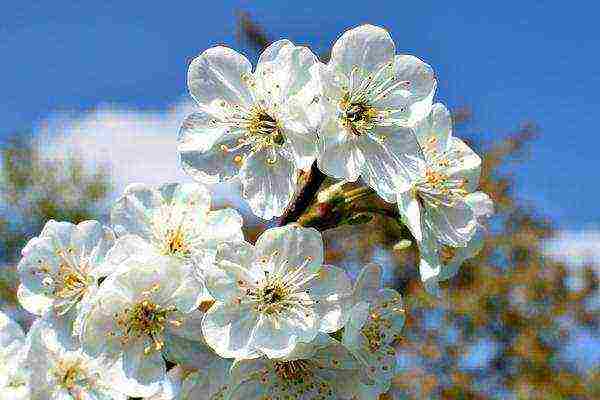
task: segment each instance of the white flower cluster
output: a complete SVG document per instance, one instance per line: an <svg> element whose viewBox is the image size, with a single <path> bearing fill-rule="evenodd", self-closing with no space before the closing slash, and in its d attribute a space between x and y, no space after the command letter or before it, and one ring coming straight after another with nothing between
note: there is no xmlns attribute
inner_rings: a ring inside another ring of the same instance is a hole
<svg viewBox="0 0 600 400"><path fill-rule="evenodd" d="M246 58L225 46L208 49L191 63L187 79L199 110L185 119L180 132L178 148L183 168L199 183L164 185L155 189L142 184L131 184L111 208L111 228L90 220L78 224L49 221L38 237L31 239L22 252L18 298L23 307L39 317L25 337L17 325L0 313L0 398L67 399L107 400L140 397L155 399L347 399L374 399L389 390L396 359L394 345L404 324L405 312L399 293L382 287L382 270L375 264L366 265L353 283L344 270L324 263L323 239L317 230L294 224L268 229L252 244L244 241L242 217L233 209L212 210L207 185L239 176L245 197L256 215L266 219L282 215L298 189L299 171L308 171L315 162L324 174L350 182L361 179L386 201L397 203L401 217L420 246L420 272L428 290L436 290L438 280L450 278L463 260L473 255L481 244L481 218L491 213L491 200L477 189L481 160L463 141L453 137L450 114L442 104L432 104L437 82L430 67L414 56L396 55L394 44L386 30L368 25L347 31L334 45L328 65L320 63L310 50L281 39L262 52L255 72Z"/></svg>

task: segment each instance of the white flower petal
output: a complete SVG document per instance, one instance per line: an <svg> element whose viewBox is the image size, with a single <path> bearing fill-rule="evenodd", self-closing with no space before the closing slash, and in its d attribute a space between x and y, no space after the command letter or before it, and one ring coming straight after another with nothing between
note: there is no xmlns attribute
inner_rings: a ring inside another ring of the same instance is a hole
<svg viewBox="0 0 600 400"><path fill-rule="evenodd" d="M102 268L108 251L111 249L115 242L115 233L109 228L104 226L96 221L85 221L78 224L72 239L72 245L80 260L84 260L89 269L87 272L96 278L106 276L112 271L106 271Z"/></svg>
<svg viewBox="0 0 600 400"><path fill-rule="evenodd" d="M25 340L25 336L21 327L14 321L10 318L4 312L0 311L0 348L5 349L10 346L17 345L22 345Z"/></svg>
<svg viewBox="0 0 600 400"><path fill-rule="evenodd" d="M161 194L164 203L171 205L176 213L181 214L185 213L194 217L199 218L207 213L210 209L211 204L210 191L205 186L194 183L170 183L159 186L158 190Z"/></svg>
<svg viewBox="0 0 600 400"><path fill-rule="evenodd" d="M465 247L457 248L453 257L446 264L442 264L440 273L438 279L440 281L447 280L455 276L462 264L468 259L475 257L482 249L485 243L484 241L485 237L483 228L479 227L474 235Z"/></svg>
<svg viewBox="0 0 600 400"><path fill-rule="evenodd" d="M208 290L215 299L226 302L232 301L244 294L248 286L252 287L256 281L265 278L262 272L253 270L252 265L255 253L254 246L246 242L221 243L218 248L214 268L209 268L203 272Z"/></svg>
<svg viewBox="0 0 600 400"><path fill-rule="evenodd" d="M145 356L142 342L137 344L130 346L124 355L113 366L109 375L111 382L124 393L132 397L148 397L159 391L166 379L166 366L159 352L153 352Z"/></svg>
<svg viewBox="0 0 600 400"><path fill-rule="evenodd" d="M69 222L61 222L50 220L45 225L40 234L40 237L48 237L54 239L54 245L59 248L68 248L71 244L71 240L73 233L76 229L76 225Z"/></svg>
<svg viewBox="0 0 600 400"><path fill-rule="evenodd" d="M377 293L380 289L382 281L382 276L383 274L382 269L378 264L370 263L365 265L359 274L353 289L353 302L356 303L363 301L367 301L371 298L374 298Z"/></svg>
<svg viewBox="0 0 600 400"><path fill-rule="evenodd" d="M419 265L419 270L421 279L427 291L435 296L440 296L439 285L439 279L442 269L442 264L438 255L438 249L439 245L428 229L424 230L424 240L419 245L420 258Z"/></svg>
<svg viewBox="0 0 600 400"><path fill-rule="evenodd" d="M335 43L332 49L331 54L330 65L337 71L349 76L354 65L368 72L374 72L383 65L392 62L395 54L395 46L388 32L382 28L370 25L363 25L345 32Z"/></svg>
<svg viewBox="0 0 600 400"><path fill-rule="evenodd" d="M360 149L356 146L354 138L338 126L337 121L331 120L323 129L319 137L317 146L318 150L317 157L317 163L320 170L327 175L337 179L343 179L350 182L356 181L361 174L363 165L365 161L365 156Z"/></svg>
<svg viewBox="0 0 600 400"><path fill-rule="evenodd" d="M193 179L201 183L210 184L229 180L237 176L243 155L243 148L239 148L238 140L241 136L241 131L232 129L230 125L205 112L200 111L187 116L183 122L179 132L177 149L182 167Z"/></svg>
<svg viewBox="0 0 600 400"><path fill-rule="evenodd" d="M200 221L200 228L204 235L204 239L203 244L208 247L216 248L217 244L224 242L238 242L244 240L242 229L243 223L242 216L235 209L223 209L210 212Z"/></svg>
<svg viewBox="0 0 600 400"><path fill-rule="evenodd" d="M254 335L253 345L256 349L269 358L281 358L290 354L294 349L298 342L309 343L317 334L318 323L316 314L311 310L298 307L294 307L283 310L277 314L272 316L262 315L259 320Z"/></svg>
<svg viewBox="0 0 600 400"><path fill-rule="evenodd" d="M129 259L137 257L148 257L155 253L149 242L136 235L127 234L120 237L116 240L114 245L108 252L106 256L105 262L102 268L105 272L114 273L122 264L126 263Z"/></svg>
<svg viewBox="0 0 600 400"><path fill-rule="evenodd" d="M138 183L128 185L123 194L114 204L111 211L111 222L117 234L121 235L126 233L135 234L147 240L151 240L153 236L152 229L152 218L153 210L160 207L163 203L162 195L156 190L147 185Z"/></svg>
<svg viewBox="0 0 600 400"><path fill-rule="evenodd" d="M452 140L452 117L448 109L442 103L435 103L432 107L431 113L419 123L415 126L414 130L418 140L423 148L435 150L438 154L449 150Z"/></svg>
<svg viewBox="0 0 600 400"><path fill-rule="evenodd" d="M308 48L300 46L296 46L288 40L280 40L270 45L263 53L260 57L256 70L256 78L264 90L270 92L271 98L269 101L278 102L284 102L289 97L299 92L307 83L311 79L310 68L318 62L316 57Z"/></svg>
<svg viewBox="0 0 600 400"><path fill-rule="evenodd" d="M228 358L249 359L258 357L259 355L254 348L253 344L255 332L259 317L251 305L241 305L235 304L216 303L206 313L202 322L202 331L207 344L220 356L224 358Z"/></svg>
<svg viewBox="0 0 600 400"><path fill-rule="evenodd" d="M419 242L423 239L421 215L421 208L417 199L413 191L410 189L408 190L398 192L397 196L397 200L400 214L402 215L403 219L407 225L416 241Z"/></svg>
<svg viewBox="0 0 600 400"><path fill-rule="evenodd" d="M309 170L316 157L316 144L317 140L316 129L311 126L312 122L310 120L309 112L305 103L295 103L293 98L290 102L292 115L285 119L284 126L286 140L289 140L289 149L293 156L297 168L305 171Z"/></svg>
<svg viewBox="0 0 600 400"><path fill-rule="evenodd" d="M242 80L243 76L251 73L252 67L246 57L227 47L217 46L206 50L192 61L188 69L187 81L190 94L202 108L208 108L214 100L224 100L233 104L245 105L250 104L252 97L248 87Z"/></svg>
<svg viewBox="0 0 600 400"><path fill-rule="evenodd" d="M309 290L311 298L319 300L316 305L317 317L319 321L319 331L324 332L334 332L338 330L345 324L352 301L351 297L352 289L352 285L349 277L343 269L329 265L325 265L317 272L318 276L317 280L311 283Z"/></svg>
<svg viewBox="0 0 600 400"><path fill-rule="evenodd" d="M449 177L463 179L465 180L465 190L472 192L478 188L481 171L481 165L482 161L480 156L475 153L468 145L458 138L452 138L451 148L452 154L451 160L456 160L456 166L451 167L445 172Z"/></svg>
<svg viewBox="0 0 600 400"><path fill-rule="evenodd" d="M245 161L240 171L240 177L243 187L243 196L248 202L254 214L263 219L268 220L281 215L290 202L295 192L298 173L295 163L280 153L272 162L274 156L266 151L259 151L250 155Z"/></svg>
<svg viewBox="0 0 600 400"><path fill-rule="evenodd" d="M466 196L465 196L464 200L472 209L477 219L480 221L486 218L490 218L494 213L494 203L492 199L485 193L481 192L473 192L475 193L470 193Z"/></svg>
<svg viewBox="0 0 600 400"><path fill-rule="evenodd" d="M465 203L463 199L457 198L450 203L444 200L439 201L434 205L425 205L425 211L424 224L430 229L435 238L440 242L455 247L464 247L475 233L477 222L475 215L471 207Z"/></svg>
<svg viewBox="0 0 600 400"><path fill-rule="evenodd" d="M411 103L425 98L429 96L431 91L435 89L435 75L432 67L415 56L409 55L396 55L394 59L395 74L398 81L406 81L410 83L406 95L408 95Z"/></svg>
<svg viewBox="0 0 600 400"><path fill-rule="evenodd" d="M256 260L267 259L271 260L272 264L278 267L283 265L291 270L303 266L308 270L306 272L318 270L323 263L324 258L323 241L320 232L313 228L305 228L295 224L274 228L265 231L257 240L255 248Z"/></svg>
<svg viewBox="0 0 600 400"><path fill-rule="evenodd" d="M366 135L361 136L357 142L365 159L362 171L362 177L383 199L391 203L396 202L397 179L403 179L408 180L409 172L415 168L413 160L419 153L419 147L413 132L407 128L397 128L383 134L383 130L379 130L382 134L377 137Z"/></svg>
<svg viewBox="0 0 600 400"><path fill-rule="evenodd" d="M164 337L165 345L165 357L171 361L189 368L193 368L203 370L218 357L213 352L205 343L202 334L201 323L204 313L197 310L189 314L184 314L178 313L170 318L181 323L179 327L172 325L168 325L165 331Z"/></svg>

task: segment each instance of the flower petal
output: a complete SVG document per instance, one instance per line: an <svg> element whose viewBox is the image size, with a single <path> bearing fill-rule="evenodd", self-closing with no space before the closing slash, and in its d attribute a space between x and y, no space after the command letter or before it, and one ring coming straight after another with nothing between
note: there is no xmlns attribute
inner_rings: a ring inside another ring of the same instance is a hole
<svg viewBox="0 0 600 400"><path fill-rule="evenodd" d="M190 93L201 108L208 108L214 100L224 100L235 105L250 105L252 97L249 88L243 81L243 76L251 73L252 67L248 59L228 47L216 46L205 51L193 60L188 69L187 80Z"/></svg>
<svg viewBox="0 0 600 400"><path fill-rule="evenodd" d="M223 209L214 211L208 213L202 220L199 227L203 234L203 245L207 247L214 248L220 243L225 242L238 242L244 240L242 229L243 223L242 216L235 209Z"/></svg>
<svg viewBox="0 0 600 400"><path fill-rule="evenodd" d="M365 157L360 149L356 144L356 139L352 137L345 130L341 129L335 119L331 119L326 125L320 133L317 144L317 163L320 170L327 175L337 179L342 179L352 182L356 181L361 174L363 165L365 161Z"/></svg>
<svg viewBox="0 0 600 400"><path fill-rule="evenodd" d="M127 347L118 365L122 368L122 373L115 373L112 377L113 384L126 394L133 397L144 397L156 393L160 388L162 383L166 378L166 366L164 361L160 352L152 352L148 354L144 354L145 343L141 341L136 341Z"/></svg>
<svg viewBox="0 0 600 400"><path fill-rule="evenodd" d="M452 141L452 118L448 109L442 103L437 103L432 106L431 113L419 123L414 128L417 139L421 146L426 150L434 150L439 154L448 150Z"/></svg>
<svg viewBox="0 0 600 400"><path fill-rule="evenodd" d="M371 25L363 25L347 31L335 42L331 52L330 65L337 71L349 76L354 65L367 72L374 72L383 65L392 62L395 54L395 47L392 38L385 29Z"/></svg>
<svg viewBox="0 0 600 400"><path fill-rule="evenodd" d="M289 307L274 315L261 315L254 335L253 344L256 349L269 358L281 358L290 354L294 349L298 342L310 343L317 334L317 330L318 324L317 317L312 310L299 307Z"/></svg>
<svg viewBox="0 0 600 400"><path fill-rule="evenodd" d="M238 139L242 133L238 130L232 130L231 126L202 111L189 115L183 122L179 132L177 149L181 165L185 172L198 182L209 184L230 180L238 174L239 169L243 155L243 148L239 148Z"/></svg>
<svg viewBox="0 0 600 400"><path fill-rule="evenodd" d="M224 303L218 302L209 309L202 322L202 330L206 343L220 356L224 358L249 359L258 357L259 356L254 347L254 336L259 317L251 305L246 304Z"/></svg>
<svg viewBox="0 0 600 400"><path fill-rule="evenodd" d="M253 270L252 265L255 253L254 246L246 242L234 242L230 243L223 243L218 246L214 267L207 268L203 273L208 290L215 299L225 302L233 301L244 294L248 287L253 287L256 281L261 281L264 277L262 272Z"/></svg>
<svg viewBox="0 0 600 400"><path fill-rule="evenodd" d="M272 264L277 269L273 271L283 274L290 269L295 269L301 266L306 268L307 273L318 270L323 263L324 257L322 236L315 228L305 228L295 224L274 228L265 231L257 240L255 247L257 260L270 260ZM278 269L283 266L284 270Z"/></svg>
<svg viewBox="0 0 600 400"><path fill-rule="evenodd" d="M475 257L482 249L485 243L484 242L485 237L483 228L478 227L477 231L465 247L457 248L453 257L447 263L442 265L438 280L440 281L447 280L455 276L462 264L468 259Z"/></svg>
<svg viewBox="0 0 600 400"><path fill-rule="evenodd" d="M199 217L204 215L210 210L211 202L210 191L205 186L194 183L169 183L160 186L158 189L162 196L164 203L173 207L178 214L185 213L193 217Z"/></svg>
<svg viewBox="0 0 600 400"><path fill-rule="evenodd" d="M248 202L254 214L263 219L268 220L281 215L290 202L295 192L298 172L293 160L287 158L281 153L275 157L267 151L263 150L251 154L245 161L240 171L240 177L243 187L243 196Z"/></svg>
<svg viewBox="0 0 600 400"><path fill-rule="evenodd" d="M136 235L126 234L126 235L119 237L115 242L113 247L108 252L104 263L102 269L107 275L115 272L123 264L129 259L137 257L147 257L155 254L154 248L147 241Z"/></svg>
<svg viewBox="0 0 600 400"><path fill-rule="evenodd" d="M103 269L102 265L108 252L113 246L115 242L115 233L109 228L104 226L96 221L84 221L78 224L72 239L72 244L75 251L79 257L88 267L88 273L96 277L102 277L107 276L110 272Z"/></svg>
<svg viewBox="0 0 600 400"><path fill-rule="evenodd" d="M284 39L273 43L261 54L256 70L256 80L264 91L269 95L269 102L284 102L291 96L299 92L308 82L311 79L310 68L318 62L317 58L308 47L296 46L288 40Z"/></svg>
<svg viewBox="0 0 600 400"><path fill-rule="evenodd" d="M431 92L435 89L435 75L432 67L415 56L409 55L396 55L394 59L395 74L397 80L409 82L407 91L404 95L409 97L409 105L418 100L421 100L429 96Z"/></svg>
<svg viewBox="0 0 600 400"><path fill-rule="evenodd" d="M352 291L352 285L349 277L343 269L329 265L323 265L318 273L318 278L310 283L310 287L306 288L310 291L310 297L317 300L315 307L319 321L319 331L324 332L334 332L340 329L346 322L352 301L351 295Z"/></svg>
<svg viewBox="0 0 600 400"><path fill-rule="evenodd" d="M412 190L409 189L404 191L399 191L397 195L397 200L399 211L408 227L416 241L419 242L423 239L421 215L421 208L417 199Z"/></svg>
<svg viewBox="0 0 600 400"><path fill-rule="evenodd" d="M213 352L205 343L202 335L201 324L202 318L204 314L197 310L189 314L183 314L179 313L171 318L182 323L179 327L169 325L165 331L164 335L165 345L165 357L172 362L182 365L188 368L203 370L213 361L218 358Z"/></svg>
<svg viewBox="0 0 600 400"><path fill-rule="evenodd" d="M452 138L451 149L451 155L449 158L453 166L445 171L448 176L455 179L462 179L466 182L465 191L472 192L478 188L481 171L481 165L482 161L480 156L475 153L468 145L458 138Z"/></svg>
<svg viewBox="0 0 600 400"><path fill-rule="evenodd" d="M430 229L434 237L440 242L455 247L464 247L475 233L477 222L472 208L459 198L455 198L450 204L444 199L432 205L426 203L425 208L424 224Z"/></svg>
<svg viewBox="0 0 600 400"><path fill-rule="evenodd" d="M494 213L494 205L493 201L486 193L480 192L476 192L472 193L469 193L464 199L467 204L471 207L478 221L480 221L486 218L490 218Z"/></svg>
<svg viewBox="0 0 600 400"><path fill-rule="evenodd" d="M356 303L363 301L368 301L368 299L376 297L375 296L381 288L383 274L382 269L378 264L370 263L363 267L356 280L353 290L353 302Z"/></svg>
<svg viewBox="0 0 600 400"><path fill-rule="evenodd" d="M362 171L363 179L385 200L391 203L396 202L397 179L408 180L409 172L415 168L413 160L419 153L419 147L413 132L407 128L396 128L387 132L379 129L378 136L366 135L361 136L358 144L365 159Z"/></svg>
<svg viewBox="0 0 600 400"><path fill-rule="evenodd" d="M135 183L127 186L122 196L114 204L111 211L111 222L118 236L126 233L135 234L147 240L151 240L153 236L152 229L152 217L154 210L160 208L163 203L162 195L156 190L147 185L139 183Z"/></svg>

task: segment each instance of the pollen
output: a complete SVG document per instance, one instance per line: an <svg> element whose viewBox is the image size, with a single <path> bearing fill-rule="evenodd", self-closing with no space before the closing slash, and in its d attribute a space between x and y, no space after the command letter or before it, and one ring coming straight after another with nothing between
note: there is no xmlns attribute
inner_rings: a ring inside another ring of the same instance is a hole
<svg viewBox="0 0 600 400"><path fill-rule="evenodd" d="M165 328L168 316L175 311L175 307L165 308L149 300L142 300L134 305L132 308L127 308L115 314L115 320L122 333L120 337L122 344L126 344L130 339L137 338L143 338L151 340L151 344L145 348L144 353L148 354L154 351L159 351L164 347L164 343L160 338Z"/></svg>
<svg viewBox="0 0 600 400"><path fill-rule="evenodd" d="M190 250L187 244L184 232L181 226L176 228L167 230L164 249L164 253L170 255L185 255L189 254Z"/></svg>

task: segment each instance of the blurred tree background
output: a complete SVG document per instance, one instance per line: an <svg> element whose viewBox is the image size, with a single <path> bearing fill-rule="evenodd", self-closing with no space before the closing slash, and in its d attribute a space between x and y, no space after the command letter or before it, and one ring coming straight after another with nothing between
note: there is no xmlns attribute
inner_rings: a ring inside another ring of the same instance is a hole
<svg viewBox="0 0 600 400"><path fill-rule="evenodd" d="M535 206L519 201L510 170L536 153L531 145L539 133L535 125L527 124L491 143L482 143L469 128L469 109L454 110L457 135L467 140L484 158L481 188L494 199L497 214L491 221L485 247L477 257L464 263L457 276L443 284L444 296L440 301L424 293L416 267L416 247L395 246L408 232L395 222L393 208L379 203L383 211L373 213L374 197L363 200L355 211L368 216L362 225L347 224L324 232L327 249L327 262L343 266L353 273L370 260L386 267L386 280L403 294L409 317L402 340L398 343L399 359L398 374L391 391L381 399L420 398L468 399L508 398L527 399L600 399L600 370L586 370L562 355L564 347L582 330L598 331L598 274L591 266L575 270L544 255L543 243L555 233L555 226ZM74 155L67 161L47 160L41 157L34 140L26 135L17 135L2 145L2 156L0 225L2 266L0 270L0 307L13 309L17 318L26 326L25 313L16 306L16 285L15 264L27 239L39 232L47 219L68 220L76 223L93 217L106 222L106 202L112 190L109 174L103 170L89 173ZM268 28L255 23L248 14L239 13L237 37L244 48L258 53L269 43ZM266 226L246 214L248 240L253 240ZM572 274L577 274L583 284L569 285ZM313 206L308 215L321 215L317 205ZM325 62L328 55L320 55Z"/></svg>
<svg viewBox="0 0 600 400"><path fill-rule="evenodd" d="M28 134L13 134L2 146L0 153L2 168L0 174L0 237L2 238L0 250L0 304L3 310L12 309L14 317L26 327L32 319L21 308L17 308L16 295L17 284L16 265L19 259L20 251L29 239L40 232L47 220L52 219L77 223L88 219L101 218L105 207L104 203L111 190L109 174L103 169L90 173L75 154L60 161L44 158L40 153L37 141Z"/></svg>

